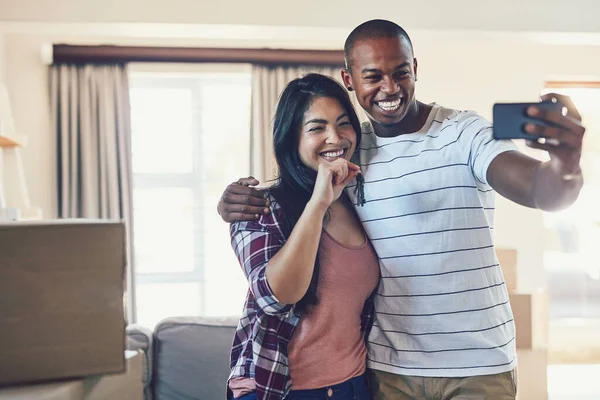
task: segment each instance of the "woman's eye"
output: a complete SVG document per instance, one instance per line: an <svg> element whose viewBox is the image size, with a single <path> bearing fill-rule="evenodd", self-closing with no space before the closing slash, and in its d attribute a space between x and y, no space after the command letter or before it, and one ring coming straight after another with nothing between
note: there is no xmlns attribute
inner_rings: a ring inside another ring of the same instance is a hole
<svg viewBox="0 0 600 400"><path fill-rule="evenodd" d="M318 132L323 130L323 127L312 127L314 128L310 128L309 131L310 132Z"/></svg>

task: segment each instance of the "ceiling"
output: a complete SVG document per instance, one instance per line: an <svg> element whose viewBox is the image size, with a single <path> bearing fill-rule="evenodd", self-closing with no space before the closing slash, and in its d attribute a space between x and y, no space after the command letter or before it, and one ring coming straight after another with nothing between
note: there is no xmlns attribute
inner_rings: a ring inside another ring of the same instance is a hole
<svg viewBox="0 0 600 400"><path fill-rule="evenodd" d="M101 1L79 0L0 0L0 21L17 22L104 23L149 23L245 25L298 27L326 27L347 30L366 20L374 18L384 18L392 20L411 30L467 30L533 32L575 32L600 33L600 3L596 0L487 0L439 0L419 1L379 0L375 3L353 0L305 0L298 2L275 0L235 1L193 0L105 0Z"/></svg>

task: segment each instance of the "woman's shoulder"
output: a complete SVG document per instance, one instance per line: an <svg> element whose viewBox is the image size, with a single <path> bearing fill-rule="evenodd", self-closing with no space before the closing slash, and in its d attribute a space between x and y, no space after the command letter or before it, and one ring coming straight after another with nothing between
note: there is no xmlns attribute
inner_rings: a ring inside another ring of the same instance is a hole
<svg viewBox="0 0 600 400"><path fill-rule="evenodd" d="M275 225L279 226L282 221L283 221L284 215L283 209L271 191L269 190L267 193L267 198L269 202L269 213L261 215L258 221L262 224L266 226Z"/></svg>
<svg viewBox="0 0 600 400"><path fill-rule="evenodd" d="M269 213L265 214L259 215L258 219L246 221L236 221L231 224L231 233L242 231L266 231L264 232L275 231L281 234L281 224L284 218L283 210L279 203L271 191L267 189L266 194L269 204Z"/></svg>

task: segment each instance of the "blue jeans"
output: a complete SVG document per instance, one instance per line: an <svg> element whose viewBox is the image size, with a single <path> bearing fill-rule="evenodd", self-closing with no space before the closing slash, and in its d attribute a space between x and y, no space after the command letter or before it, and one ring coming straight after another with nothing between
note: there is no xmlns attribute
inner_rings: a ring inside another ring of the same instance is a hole
<svg viewBox="0 0 600 400"><path fill-rule="evenodd" d="M256 394L255 392L251 392L238 398L234 398L234 400L256 400L257 398Z"/></svg>
<svg viewBox="0 0 600 400"><path fill-rule="evenodd" d="M292 390L284 400L371 400L370 390L367 384L366 373L339 384L317 389L303 390Z"/></svg>
<svg viewBox="0 0 600 400"><path fill-rule="evenodd" d="M366 374L359 376L339 384L317 389L299 390L292 390L284 400L371 400L370 390L367 385ZM256 400L256 394L252 392L234 400Z"/></svg>

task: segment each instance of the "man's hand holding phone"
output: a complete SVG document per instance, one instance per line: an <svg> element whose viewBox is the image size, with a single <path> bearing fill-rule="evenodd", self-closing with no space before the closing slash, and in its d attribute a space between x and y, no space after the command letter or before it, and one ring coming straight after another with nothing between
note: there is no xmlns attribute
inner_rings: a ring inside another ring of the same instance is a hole
<svg viewBox="0 0 600 400"><path fill-rule="evenodd" d="M541 97L542 102L538 103L498 104L494 105L494 138L499 139L525 139L527 146L547 151L551 158L552 167L559 176L566 180L581 178L580 160L585 129L582 124L580 115L569 96L552 93Z"/></svg>

